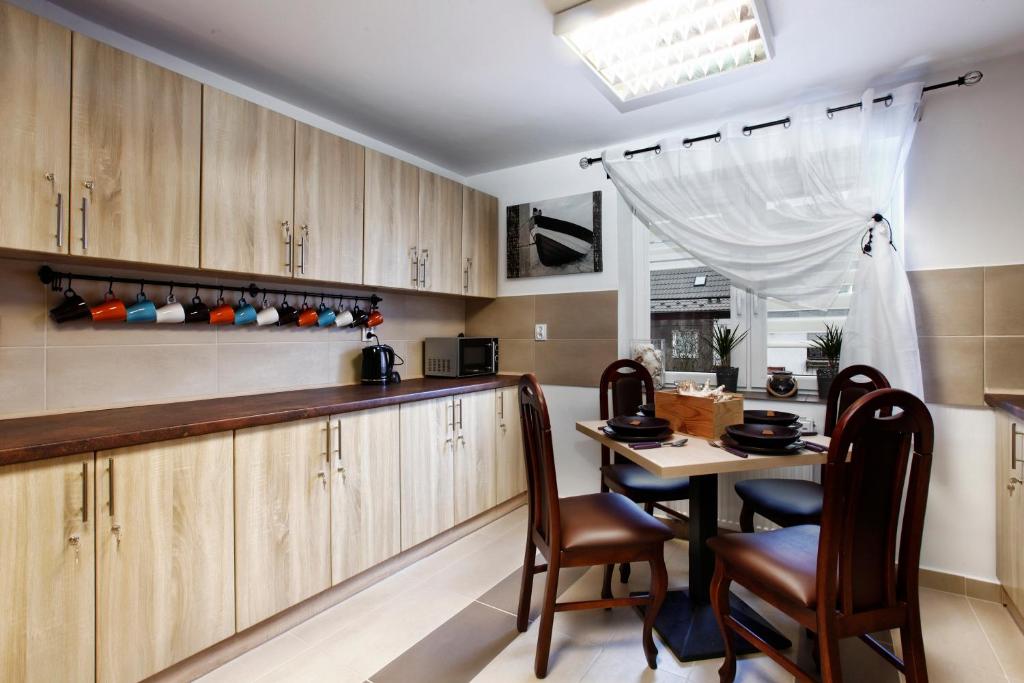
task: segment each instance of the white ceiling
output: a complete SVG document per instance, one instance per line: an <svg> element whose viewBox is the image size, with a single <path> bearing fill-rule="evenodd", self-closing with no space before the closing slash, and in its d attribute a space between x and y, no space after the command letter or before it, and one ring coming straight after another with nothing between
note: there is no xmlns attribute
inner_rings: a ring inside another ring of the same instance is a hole
<svg viewBox="0 0 1024 683"><path fill-rule="evenodd" d="M770 63L753 67L745 77L712 82L684 97L623 114L594 86L581 63L552 31L552 12L576 4L576 0L180 0L56 0L56 4L97 23L290 102L463 175L469 175L657 134L697 121L768 106L797 97L822 96L892 81L895 75L922 72L941 64L951 69L941 76L954 77L973 61L1024 49L1024 0L766 0L777 54Z"/></svg>

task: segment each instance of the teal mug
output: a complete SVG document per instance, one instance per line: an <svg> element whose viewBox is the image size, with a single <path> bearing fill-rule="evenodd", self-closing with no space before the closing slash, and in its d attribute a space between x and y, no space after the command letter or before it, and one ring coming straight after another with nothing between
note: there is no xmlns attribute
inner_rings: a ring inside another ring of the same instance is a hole
<svg viewBox="0 0 1024 683"><path fill-rule="evenodd" d="M257 319L257 310L242 297L239 301L234 313L234 324L237 326L255 323Z"/></svg>
<svg viewBox="0 0 1024 683"><path fill-rule="evenodd" d="M336 317L336 313L332 308L328 307L322 302L319 306L317 311L318 315L317 325L320 327L328 327L334 324Z"/></svg>
<svg viewBox="0 0 1024 683"><path fill-rule="evenodd" d="M156 322L156 305L151 301L147 299L144 293L140 292L135 303L127 307L126 312L126 321L129 323L139 323Z"/></svg>

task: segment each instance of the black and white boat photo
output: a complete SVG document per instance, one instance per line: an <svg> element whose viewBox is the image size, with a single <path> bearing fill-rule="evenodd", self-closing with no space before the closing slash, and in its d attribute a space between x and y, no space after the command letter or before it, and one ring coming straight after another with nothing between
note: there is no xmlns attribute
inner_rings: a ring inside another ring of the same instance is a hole
<svg viewBox="0 0 1024 683"><path fill-rule="evenodd" d="M550 275L601 272L601 191L553 199L507 207L507 277L511 279Z"/></svg>

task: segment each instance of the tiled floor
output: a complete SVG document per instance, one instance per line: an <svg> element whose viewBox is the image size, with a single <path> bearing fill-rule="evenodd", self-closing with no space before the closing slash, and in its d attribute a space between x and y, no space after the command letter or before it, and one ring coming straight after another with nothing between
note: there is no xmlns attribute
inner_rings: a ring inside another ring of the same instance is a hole
<svg viewBox="0 0 1024 683"><path fill-rule="evenodd" d="M319 681L391 683L425 681L432 683L510 683L533 680L536 621L525 634L515 633L514 616L525 529L525 507L516 511L215 670L200 680L204 683L231 681ZM565 612L556 615L548 680L668 683L716 681L720 660L682 664L660 643L659 670L647 669L640 642L640 621L631 609ZM930 680L936 683L996 681L1024 683L1024 638L1001 605L925 589L922 593L922 614ZM842 653L845 681L898 682L895 672L857 640L844 641ZM563 571L560 588L564 601L599 596L600 570ZM759 683L794 680L763 655L741 659L737 680ZM747 593L745 598L796 643L794 654L805 667L810 661L808 642L791 622ZM686 585L686 543L675 540L667 550L671 586ZM649 577L645 567L635 566L628 588L616 583L616 593L643 589ZM535 588L534 614L543 583L541 577Z"/></svg>

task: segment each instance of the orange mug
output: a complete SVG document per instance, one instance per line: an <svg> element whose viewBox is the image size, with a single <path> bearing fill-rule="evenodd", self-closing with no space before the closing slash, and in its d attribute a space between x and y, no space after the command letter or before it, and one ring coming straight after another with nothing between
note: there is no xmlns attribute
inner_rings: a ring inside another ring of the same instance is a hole
<svg viewBox="0 0 1024 683"><path fill-rule="evenodd" d="M317 325L318 321L318 313L313 307L304 306L300 312L298 318L297 323L299 327L308 327Z"/></svg>
<svg viewBox="0 0 1024 683"><path fill-rule="evenodd" d="M235 312L233 307L225 303L223 298L219 298L216 307L210 310L209 317L210 324L215 325L230 325L234 323L235 316Z"/></svg>
<svg viewBox="0 0 1024 683"><path fill-rule="evenodd" d="M127 316L127 312L124 302L114 296L112 292L108 292L104 297L104 302L89 309L93 322L102 322L125 321Z"/></svg>
<svg viewBox="0 0 1024 683"><path fill-rule="evenodd" d="M369 314L366 324L367 328L372 328L377 326L384 322L384 318L380 311L376 310L372 310Z"/></svg>

